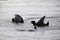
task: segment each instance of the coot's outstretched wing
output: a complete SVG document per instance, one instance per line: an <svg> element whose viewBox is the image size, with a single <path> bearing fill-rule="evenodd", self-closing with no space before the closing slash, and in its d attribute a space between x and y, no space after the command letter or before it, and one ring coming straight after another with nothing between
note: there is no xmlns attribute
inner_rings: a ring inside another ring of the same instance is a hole
<svg viewBox="0 0 60 40"><path fill-rule="evenodd" d="M37 23L38 26L42 26L44 23L45 16L43 16Z"/></svg>

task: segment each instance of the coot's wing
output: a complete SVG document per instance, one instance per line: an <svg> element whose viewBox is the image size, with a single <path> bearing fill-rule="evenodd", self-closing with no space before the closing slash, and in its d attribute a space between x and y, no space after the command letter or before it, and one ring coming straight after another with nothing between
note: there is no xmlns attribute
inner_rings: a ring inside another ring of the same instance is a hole
<svg viewBox="0 0 60 40"><path fill-rule="evenodd" d="M37 25L43 25L44 23L43 24L45 17L44 15L37 23Z"/></svg>

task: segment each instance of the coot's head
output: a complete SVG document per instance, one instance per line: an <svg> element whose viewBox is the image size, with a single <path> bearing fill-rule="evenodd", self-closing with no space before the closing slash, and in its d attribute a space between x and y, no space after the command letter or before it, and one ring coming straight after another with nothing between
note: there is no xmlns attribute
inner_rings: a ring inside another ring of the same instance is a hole
<svg viewBox="0 0 60 40"><path fill-rule="evenodd" d="M35 25L36 25L36 22L35 21L31 21L32 24Z"/></svg>
<svg viewBox="0 0 60 40"><path fill-rule="evenodd" d="M12 18L12 22L15 22L14 18Z"/></svg>

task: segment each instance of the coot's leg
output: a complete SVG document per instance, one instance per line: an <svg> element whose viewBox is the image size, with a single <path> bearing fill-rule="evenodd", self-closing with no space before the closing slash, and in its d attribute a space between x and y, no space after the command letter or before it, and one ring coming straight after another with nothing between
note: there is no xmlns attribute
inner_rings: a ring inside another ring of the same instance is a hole
<svg viewBox="0 0 60 40"><path fill-rule="evenodd" d="M37 29L36 25L34 25L34 29Z"/></svg>

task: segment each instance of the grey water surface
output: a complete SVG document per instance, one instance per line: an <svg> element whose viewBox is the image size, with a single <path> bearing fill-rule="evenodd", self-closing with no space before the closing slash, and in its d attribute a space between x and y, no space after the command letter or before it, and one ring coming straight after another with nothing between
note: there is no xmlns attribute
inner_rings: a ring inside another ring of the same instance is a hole
<svg viewBox="0 0 60 40"><path fill-rule="evenodd" d="M3 0L1 1L0 2L0 40L60 40L60 0L4 0L6 1ZM42 16L44 16L45 14L46 18L44 22L44 23L48 23L46 22L49 21L49 26L44 27L40 28L39 28L36 30L34 29L32 23L31 25L31 20L33 20L37 22ZM21 24L21 23L18 24L12 23L11 19L14 17L14 14L18 14L22 16L25 22L26 23ZM34 31L29 31L32 30Z"/></svg>

